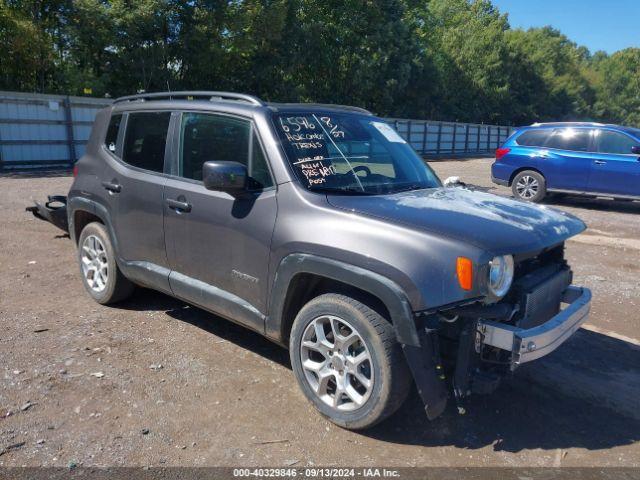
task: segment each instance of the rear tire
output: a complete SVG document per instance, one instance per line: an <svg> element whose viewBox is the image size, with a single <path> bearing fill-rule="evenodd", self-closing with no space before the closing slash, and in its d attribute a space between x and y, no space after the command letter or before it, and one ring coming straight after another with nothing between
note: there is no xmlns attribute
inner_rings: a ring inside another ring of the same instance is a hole
<svg viewBox="0 0 640 480"><path fill-rule="evenodd" d="M527 201L537 203L542 201L546 195L546 180L540 173L530 170L526 170L521 172L520 172L513 178L512 185L512 192L515 198Z"/></svg>
<svg viewBox="0 0 640 480"><path fill-rule="evenodd" d="M393 414L405 401L411 386L411 377L392 325L378 313L360 301L345 295L332 293L319 296L309 302L301 309L293 323L290 339L290 355L294 374L304 394L322 415L332 422L344 428L355 430L369 428Z"/></svg>
<svg viewBox="0 0 640 480"><path fill-rule="evenodd" d="M103 223L93 222L85 226L80 235L78 245L78 259L83 282L86 290L96 302L105 305L121 301L132 295L134 288L134 284L124 276L118 267L115 258L115 253L108 233Z"/></svg>

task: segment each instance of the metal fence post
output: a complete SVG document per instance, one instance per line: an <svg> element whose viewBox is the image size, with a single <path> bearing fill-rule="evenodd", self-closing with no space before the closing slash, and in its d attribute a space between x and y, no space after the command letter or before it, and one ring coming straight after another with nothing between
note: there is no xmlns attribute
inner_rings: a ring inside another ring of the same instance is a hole
<svg viewBox="0 0 640 480"><path fill-rule="evenodd" d="M454 123L452 138L452 148L451 153L454 154L455 154L456 146L456 142L457 130L458 124L456 123Z"/></svg>
<svg viewBox="0 0 640 480"><path fill-rule="evenodd" d="M439 122L438 127L437 135L437 139L436 154L439 155L440 153L441 142L442 130L442 122Z"/></svg>
<svg viewBox="0 0 640 480"><path fill-rule="evenodd" d="M479 125L477 125L477 129L476 148L476 153L479 153L480 151L480 144L481 126Z"/></svg>
<svg viewBox="0 0 640 480"><path fill-rule="evenodd" d="M69 162L72 167L77 160L76 154L75 143L73 128L73 123L71 105L70 97L67 95L64 101L65 119L67 130L67 142L69 154Z"/></svg>
<svg viewBox="0 0 640 480"><path fill-rule="evenodd" d="M408 120L407 123L407 142L408 142L410 146L412 146L411 135L411 120Z"/></svg>
<svg viewBox="0 0 640 480"><path fill-rule="evenodd" d="M464 149L464 153L468 153L469 132L469 125L467 124L465 124L465 132Z"/></svg>
<svg viewBox="0 0 640 480"><path fill-rule="evenodd" d="M491 126L488 126L487 135L486 150L485 150L486 152L490 151L491 145Z"/></svg>
<svg viewBox="0 0 640 480"><path fill-rule="evenodd" d="M428 127L429 123L425 121L424 124L423 135L423 139L422 146L423 144L422 153L423 155L427 153L427 143Z"/></svg>

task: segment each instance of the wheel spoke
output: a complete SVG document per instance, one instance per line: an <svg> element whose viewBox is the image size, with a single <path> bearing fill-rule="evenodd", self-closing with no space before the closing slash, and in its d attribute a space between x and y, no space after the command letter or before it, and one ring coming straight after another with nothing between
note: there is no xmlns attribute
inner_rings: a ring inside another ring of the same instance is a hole
<svg viewBox="0 0 640 480"><path fill-rule="evenodd" d="M327 372L328 373L323 373L318 375L318 381L316 389L316 393L321 397L328 396L328 387L329 381L333 376L332 374Z"/></svg>
<svg viewBox="0 0 640 480"><path fill-rule="evenodd" d="M354 357L350 357L349 359L356 369L361 363L362 363L367 360L370 360L369 353L365 350L360 353Z"/></svg>
<svg viewBox="0 0 640 480"><path fill-rule="evenodd" d="M332 406L335 408L339 407L342 397L343 391L341 387L337 381L337 387L332 399Z"/></svg>
<svg viewBox="0 0 640 480"><path fill-rule="evenodd" d="M302 366L307 370L314 372L318 374L323 368L326 364L326 360L321 362L316 362L310 359L306 359L303 363Z"/></svg>
<svg viewBox="0 0 640 480"><path fill-rule="evenodd" d="M346 336L341 333L338 319L334 318L331 321L332 329L334 336L335 342L335 346L343 351L346 351L350 345L357 341L359 337L353 330Z"/></svg>
<svg viewBox="0 0 640 480"><path fill-rule="evenodd" d="M354 374L355 377L363 386L364 387L368 389L371 385L371 381L369 378L365 377L363 373L358 370L356 370Z"/></svg>
<svg viewBox="0 0 640 480"><path fill-rule="evenodd" d="M324 329L324 324L320 320L316 320L314 326L316 338L317 343L324 346L328 348L332 348L333 344L327 339Z"/></svg>
<svg viewBox="0 0 640 480"><path fill-rule="evenodd" d="M364 396L357 392L353 386L349 385L348 385L344 391L349 398L357 405L359 406L363 404L364 402Z"/></svg>

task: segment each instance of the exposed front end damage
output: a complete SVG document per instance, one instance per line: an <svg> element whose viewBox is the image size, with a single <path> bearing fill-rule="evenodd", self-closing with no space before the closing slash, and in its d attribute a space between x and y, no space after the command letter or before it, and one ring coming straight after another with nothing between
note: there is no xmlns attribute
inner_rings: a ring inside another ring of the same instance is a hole
<svg viewBox="0 0 640 480"><path fill-rule="evenodd" d="M415 318L420 331L421 348L405 347L405 355L412 371L428 417L435 418L444 410L449 392L452 392L460 413L464 413L463 399L472 394L487 394L493 392L504 378L520 365L540 358L552 352L571 336L588 319L592 294L587 288L571 285L572 273L564 259L564 246L560 245L535 255L519 257L513 284L508 294L498 302L487 305L481 298L465 305L452 306L431 312L422 312Z"/></svg>

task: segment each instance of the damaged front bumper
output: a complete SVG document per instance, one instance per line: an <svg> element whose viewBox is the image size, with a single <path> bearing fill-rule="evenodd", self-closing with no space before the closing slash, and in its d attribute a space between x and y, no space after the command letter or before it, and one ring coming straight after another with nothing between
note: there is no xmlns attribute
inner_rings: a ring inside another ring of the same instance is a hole
<svg viewBox="0 0 640 480"><path fill-rule="evenodd" d="M563 294L562 303L569 304L566 308L541 325L527 329L498 322L480 319L477 324L477 331L480 337L480 344L494 347L511 352L511 370L515 369L518 365L535 360L552 352L571 336L588 318L591 304L591 291L585 287L569 286Z"/></svg>

